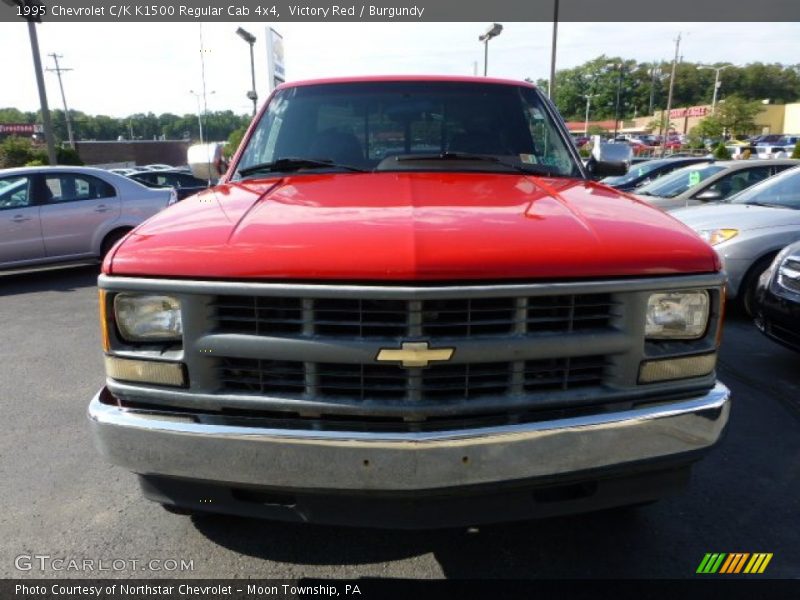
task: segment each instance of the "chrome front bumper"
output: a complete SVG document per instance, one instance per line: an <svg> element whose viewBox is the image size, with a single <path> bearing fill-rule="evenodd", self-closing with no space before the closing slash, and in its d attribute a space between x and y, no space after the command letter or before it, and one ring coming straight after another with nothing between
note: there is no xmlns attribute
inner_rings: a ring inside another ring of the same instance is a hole
<svg viewBox="0 0 800 600"><path fill-rule="evenodd" d="M711 446L718 440L727 423L730 406L730 391L719 382L708 393L692 398L613 413L497 427L422 433L381 433L274 429L203 424L186 415L126 409L101 403L98 395L90 402L89 416L97 448L108 461L142 475L157 475L236 484L312 490L406 491L439 489L563 475L698 452Z"/></svg>

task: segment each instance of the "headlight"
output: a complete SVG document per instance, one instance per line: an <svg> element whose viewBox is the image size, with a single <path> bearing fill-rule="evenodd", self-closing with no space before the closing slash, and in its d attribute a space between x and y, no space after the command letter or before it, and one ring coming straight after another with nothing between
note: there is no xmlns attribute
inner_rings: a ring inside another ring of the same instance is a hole
<svg viewBox="0 0 800 600"><path fill-rule="evenodd" d="M782 288L796 294L800 294L800 256L796 255L790 255L783 258L778 266L778 275L776 281L777 285Z"/></svg>
<svg viewBox="0 0 800 600"><path fill-rule="evenodd" d="M713 246L729 240L738 235L739 229L723 228L718 229L714 229L698 230L697 232L700 237Z"/></svg>
<svg viewBox="0 0 800 600"><path fill-rule="evenodd" d="M120 293L114 297L114 309L117 326L122 337L127 341L144 342L155 342L181 340L182 328L180 302L174 297L163 295Z"/></svg>
<svg viewBox="0 0 800 600"><path fill-rule="evenodd" d="M704 289L688 291L657 293L651 294L648 300L646 320L646 337L650 339L696 339L702 337L706 330L709 316L709 295Z"/></svg>

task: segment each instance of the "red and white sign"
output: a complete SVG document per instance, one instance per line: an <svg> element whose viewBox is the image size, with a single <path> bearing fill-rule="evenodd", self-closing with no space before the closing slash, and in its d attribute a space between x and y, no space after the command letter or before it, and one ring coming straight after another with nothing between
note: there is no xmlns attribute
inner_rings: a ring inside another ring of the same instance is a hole
<svg viewBox="0 0 800 600"><path fill-rule="evenodd" d="M44 127L40 124L0 124L0 134L27 134L42 133Z"/></svg>
<svg viewBox="0 0 800 600"><path fill-rule="evenodd" d="M709 109L707 106L693 106L695 107L672 109L670 112L670 118L699 117L705 117Z"/></svg>

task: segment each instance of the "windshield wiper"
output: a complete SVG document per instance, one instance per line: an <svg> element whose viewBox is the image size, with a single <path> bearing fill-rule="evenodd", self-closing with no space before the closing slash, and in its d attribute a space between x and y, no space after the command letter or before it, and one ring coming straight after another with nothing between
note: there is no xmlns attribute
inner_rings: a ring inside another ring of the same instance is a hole
<svg viewBox="0 0 800 600"><path fill-rule="evenodd" d="M451 160L460 161L479 161L488 162L504 166L525 174L536 174L554 177L560 177L565 175L545 165L535 164L527 164L523 165L505 161L493 155L484 154L446 151L434 154L407 154L394 157L398 162L413 161L431 161L440 160L447 161Z"/></svg>
<svg viewBox="0 0 800 600"><path fill-rule="evenodd" d="M364 169L348 165L339 164L329 159L315 159L295 157L283 157L274 161L255 164L238 170L239 175L245 176L261 172L287 172L296 171L302 169L328 168L336 168L356 172L367 172Z"/></svg>

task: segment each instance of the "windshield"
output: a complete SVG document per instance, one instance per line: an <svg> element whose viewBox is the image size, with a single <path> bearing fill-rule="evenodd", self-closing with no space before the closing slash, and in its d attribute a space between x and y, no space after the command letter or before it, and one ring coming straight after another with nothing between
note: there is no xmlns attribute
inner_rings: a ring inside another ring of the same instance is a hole
<svg viewBox="0 0 800 600"><path fill-rule="evenodd" d="M671 198L679 195L713 175L725 169L724 166L711 164L699 166L694 165L677 170L637 189L636 193L653 196Z"/></svg>
<svg viewBox="0 0 800 600"><path fill-rule="evenodd" d="M800 209L800 167L796 167L765 180L741 192L730 200L730 204L753 204Z"/></svg>
<svg viewBox="0 0 800 600"><path fill-rule="evenodd" d="M368 170L461 170L512 173L530 166L532 172L542 172L544 166L551 175L580 177L581 172L564 139L544 107L544 102L535 89L521 86L465 82L400 82L335 83L292 87L281 90L274 96L251 137L236 167L237 176L259 172L258 165L271 165L273 171L280 171L281 165L291 165L296 173L305 169L341 171ZM469 160L458 160L457 153L475 155ZM450 152L446 160L435 160Z"/></svg>
<svg viewBox="0 0 800 600"><path fill-rule="evenodd" d="M667 160L650 160L631 166L630 170L625 175L603 178L601 182L612 186L630 183L642 177L646 176L668 162Z"/></svg>

